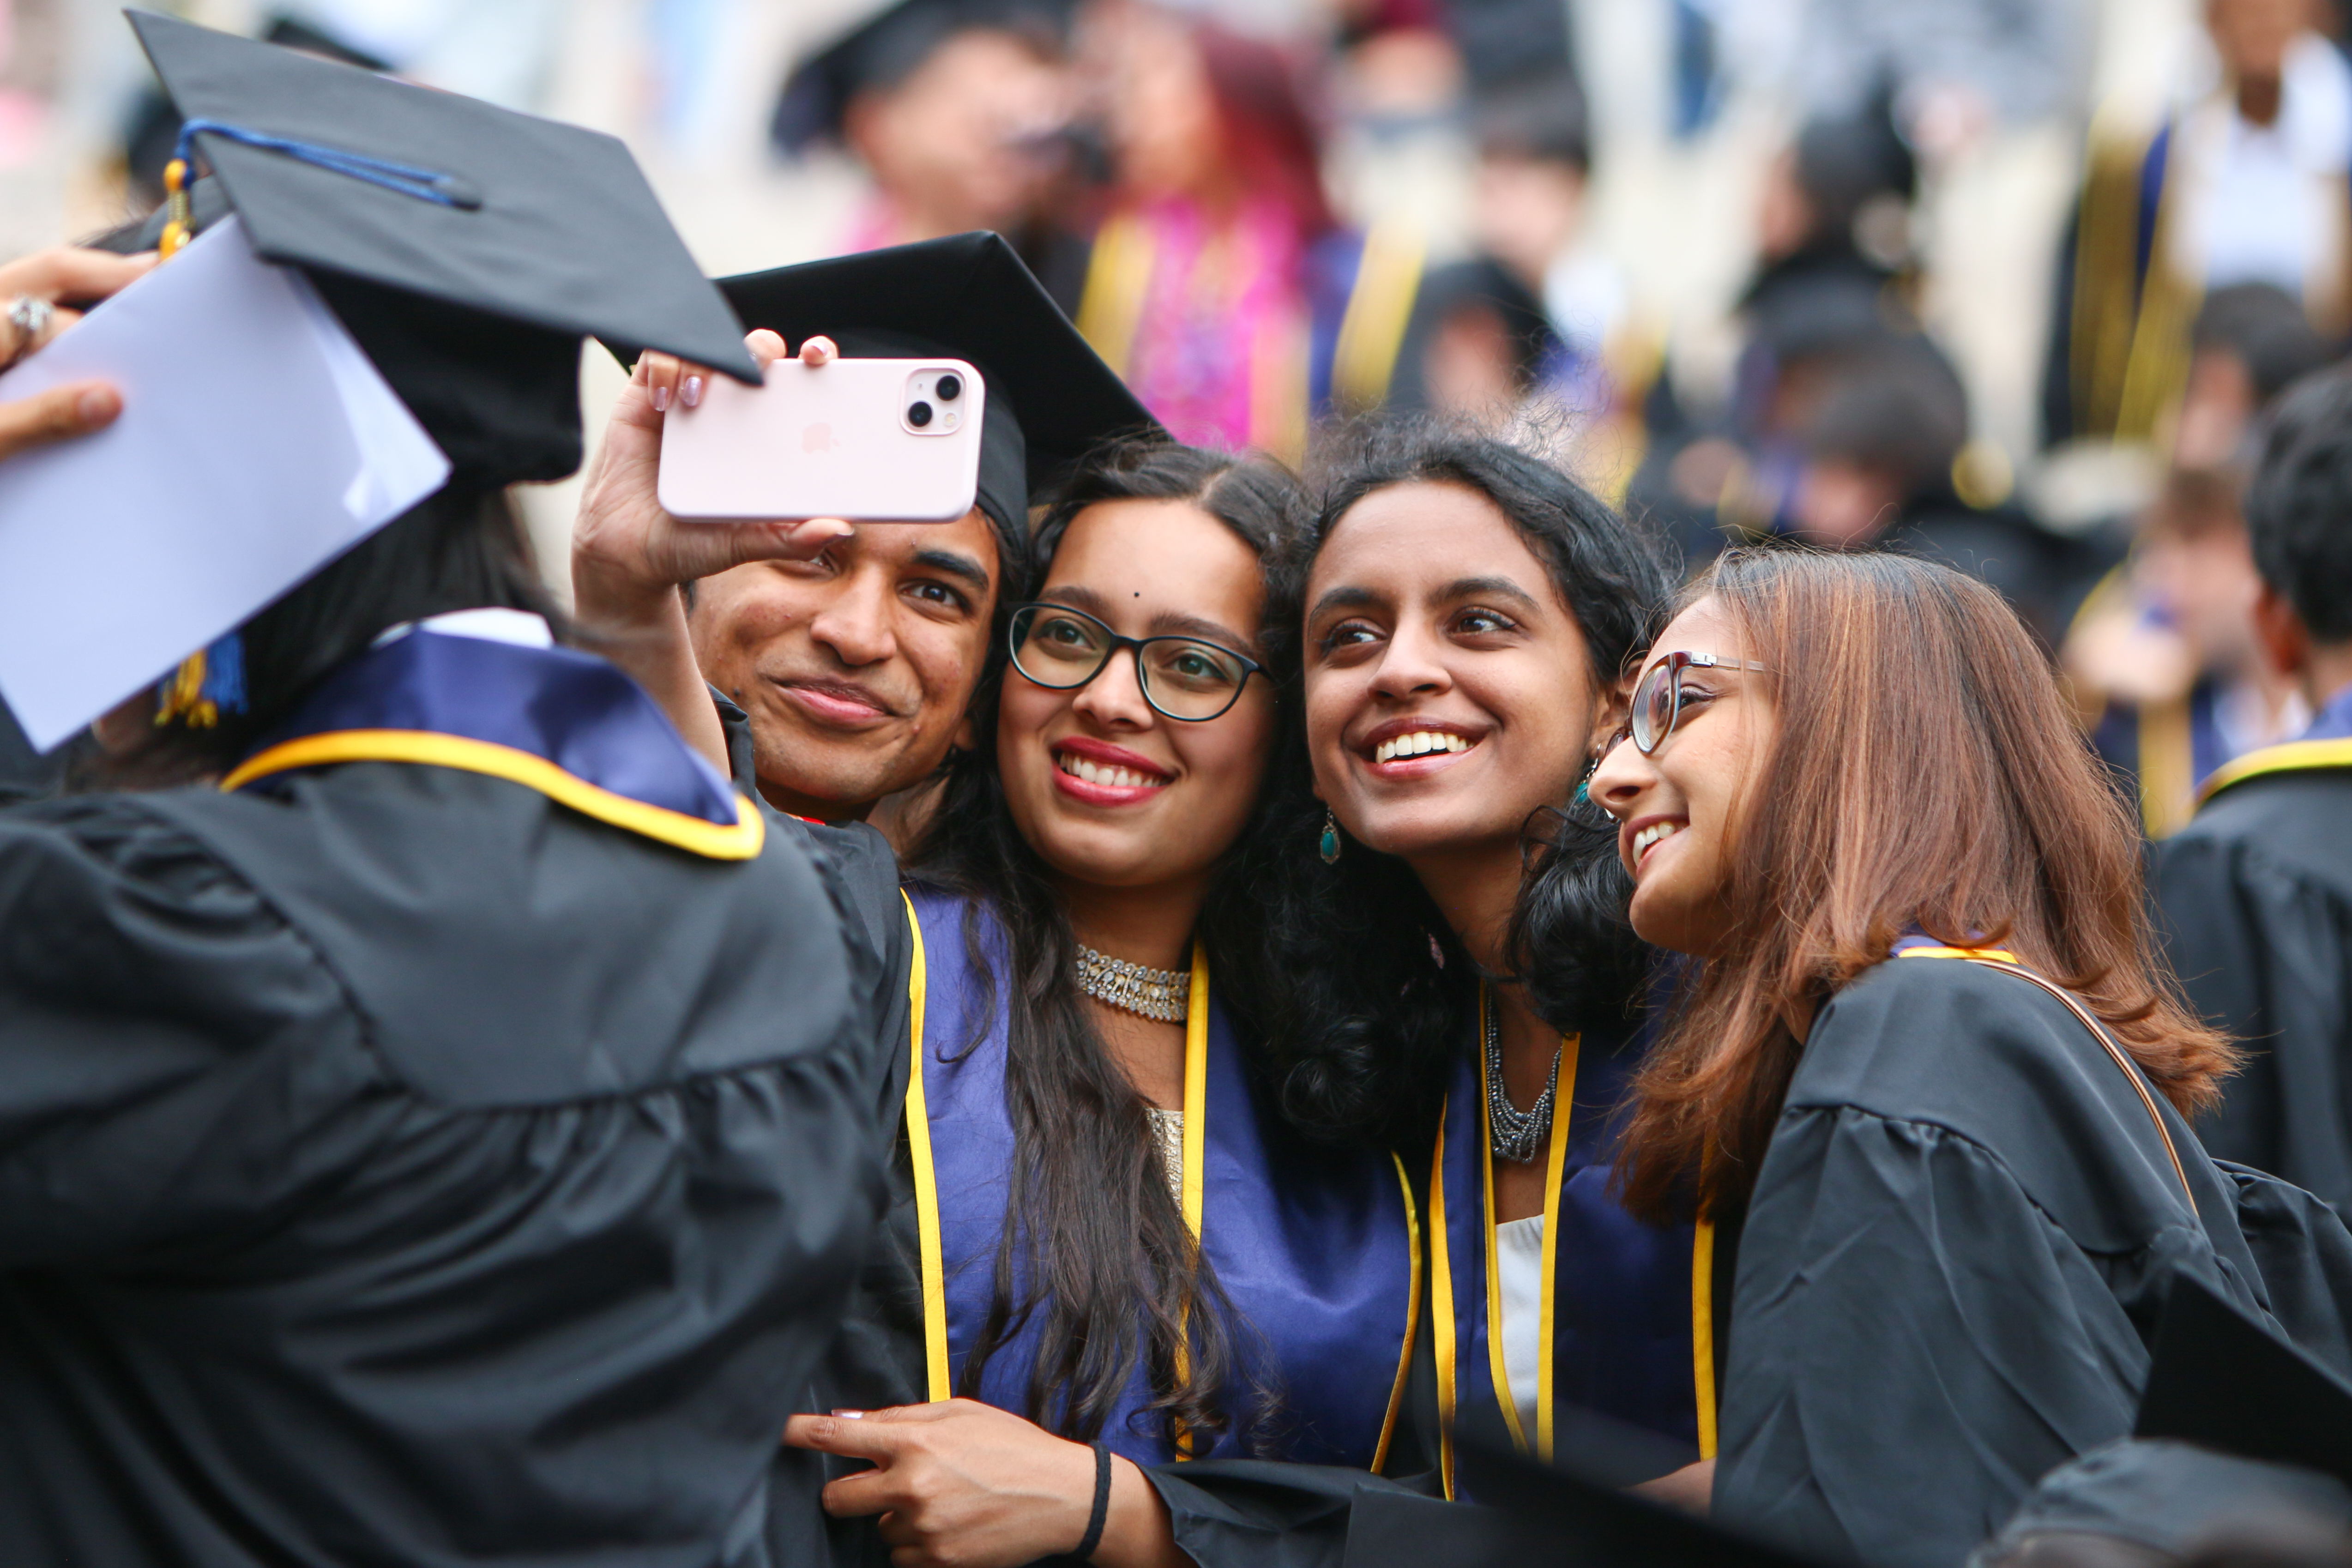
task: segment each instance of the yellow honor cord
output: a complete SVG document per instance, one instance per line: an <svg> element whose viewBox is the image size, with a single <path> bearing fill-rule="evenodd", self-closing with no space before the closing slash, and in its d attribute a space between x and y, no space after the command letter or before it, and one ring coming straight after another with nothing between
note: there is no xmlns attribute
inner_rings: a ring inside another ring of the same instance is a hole
<svg viewBox="0 0 2352 1568"><path fill-rule="evenodd" d="M1692 1259L1692 1338L1695 1400L1698 1449L1701 1460L1712 1460L1717 1454L1717 1429L1713 1324L1713 1288L1714 1229L1712 1222L1702 1217L1695 1223Z"/></svg>
<svg viewBox="0 0 2352 1568"><path fill-rule="evenodd" d="M1401 1157L1391 1152L1391 1158L1401 1187L1408 1235L1409 1258L1409 1284L1404 1333L1397 1372L1370 1469L1375 1474L1383 1473L1394 1430L1408 1385L1418 1328L1423 1266L1423 1244L1414 1195L1410 1187L1409 1174Z"/></svg>
<svg viewBox="0 0 2352 1568"><path fill-rule="evenodd" d="M1207 1055L1210 991L1210 972L1204 945L1196 941L1193 950L1186 1032L1182 1148L1181 1211L1197 1258L1203 1232ZM1176 1347L1176 1375L1180 1380L1190 1375L1189 1326ZM1192 1458L1192 1434L1179 1423L1174 1436L1180 1460Z"/></svg>
<svg viewBox="0 0 2352 1568"><path fill-rule="evenodd" d="M1446 1501L1455 1500L1454 1429L1457 1408L1456 1370L1458 1325L1455 1311L1444 1187L1445 1120L1450 1106L1443 1100L1432 1163L1430 1200L1433 1342L1438 1399L1441 1486Z"/></svg>
<svg viewBox="0 0 2352 1568"><path fill-rule="evenodd" d="M927 965L921 926L909 897L902 890L911 946L908 988L909 1075L904 1110L916 1202L928 1399L937 1403L952 1397L940 1213L924 1076Z"/></svg>
<svg viewBox="0 0 2352 1568"><path fill-rule="evenodd" d="M1548 1139L1547 1185L1542 1214L1544 1230L1540 1259L1538 1383L1538 1430L1532 1439L1524 1430L1509 1384L1503 1340L1502 1309L1488 1093L1485 1056L1480 1056L1482 1127L1486 1132L1482 1152L1488 1342L1490 1377L1507 1426L1517 1452L1534 1452L1546 1462L1550 1461L1556 1317L1557 1237L1569 1119L1571 1112L1579 1037L1563 1037L1553 1076L1555 1116ZM1486 1010L1493 1005L1487 989L1480 987L1480 1030L1484 1038Z"/></svg>

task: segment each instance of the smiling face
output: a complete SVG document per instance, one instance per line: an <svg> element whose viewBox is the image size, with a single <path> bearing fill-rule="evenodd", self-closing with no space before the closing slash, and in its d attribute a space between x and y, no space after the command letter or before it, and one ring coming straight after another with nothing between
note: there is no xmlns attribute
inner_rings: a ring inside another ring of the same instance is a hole
<svg viewBox="0 0 2352 1568"><path fill-rule="evenodd" d="M862 818L882 796L914 784L937 769L958 735L984 665L999 572L994 533L977 510L952 524L866 525L809 562L755 562L700 582L690 622L696 657L705 677L750 713L761 792L782 809L827 821Z"/></svg>
<svg viewBox="0 0 2352 1568"><path fill-rule="evenodd" d="M1239 837L1256 802L1276 730L1276 705L1272 686L1260 675L1247 678L1233 708L1204 722L1178 722L1156 711L1142 697L1132 650L1120 649L1090 682L1070 690L1043 687L1008 668L999 710L998 757L1008 808L1022 836L1064 879L1101 887L1139 888L1204 880ZM1118 500L1086 508L1064 533L1038 599L1083 611L1127 637L1183 635L1259 658L1255 637L1265 595L1261 567L1252 549L1216 519L1187 501Z"/></svg>
<svg viewBox="0 0 2352 1568"><path fill-rule="evenodd" d="M1749 786L1769 749L1776 729L1769 672L1693 667L1681 673L1682 706L1675 726L1652 756L1643 756L1629 740L1612 749L1591 783L1591 797L1620 821L1619 850L1636 884L1629 913L1637 935L1658 947L1704 957L1720 952L1732 929L1726 899L1731 847ZM1702 598L1673 620L1654 644L1649 665L1675 651L1712 654L1727 663L1748 658L1738 626L1715 598Z"/></svg>
<svg viewBox="0 0 2352 1568"><path fill-rule="evenodd" d="M1522 826L1538 808L1565 805L1584 766L1602 704L1580 626L1554 589L1548 570L1496 505L1474 489L1448 483L1411 482L1376 490L1354 505L1334 527L1315 561L1306 597L1306 720L1318 793L1352 836L1373 849L1409 860L1504 848L1516 858Z"/></svg>

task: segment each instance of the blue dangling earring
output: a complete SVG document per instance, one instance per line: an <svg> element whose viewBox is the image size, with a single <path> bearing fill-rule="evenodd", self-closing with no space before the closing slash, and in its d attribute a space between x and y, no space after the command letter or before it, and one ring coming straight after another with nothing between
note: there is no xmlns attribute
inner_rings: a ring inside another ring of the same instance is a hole
<svg viewBox="0 0 2352 1568"><path fill-rule="evenodd" d="M1336 864L1341 855L1341 842L1334 816L1327 806L1326 821L1320 837L1319 852L1322 861L1327 865Z"/></svg>
<svg viewBox="0 0 2352 1568"><path fill-rule="evenodd" d="M1592 760L1586 773L1579 782L1571 800L1571 810L1586 808L1590 811L1600 810L1592 800L1590 792L1590 786L1602 758L1597 754ZM1606 814L1602 813L1602 818L1606 821Z"/></svg>

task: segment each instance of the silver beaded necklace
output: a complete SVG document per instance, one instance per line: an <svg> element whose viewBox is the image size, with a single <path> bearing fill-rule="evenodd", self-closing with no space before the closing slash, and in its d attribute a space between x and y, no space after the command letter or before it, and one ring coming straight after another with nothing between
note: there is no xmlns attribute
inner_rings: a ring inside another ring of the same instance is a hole
<svg viewBox="0 0 2352 1568"><path fill-rule="evenodd" d="M1191 972L1156 969L1106 955L1081 943L1076 946L1077 981L1080 990L1110 1006L1160 1022L1181 1023L1188 1020L1192 979Z"/></svg>
<svg viewBox="0 0 2352 1568"><path fill-rule="evenodd" d="M1546 1146L1553 1122L1554 1100L1561 1052L1556 1045L1554 1063L1547 1084L1531 1109L1523 1112L1511 1104L1504 1079L1499 1026L1499 1009L1489 996L1484 999L1486 1079L1490 1146L1495 1155L1518 1164L1531 1162Z"/></svg>

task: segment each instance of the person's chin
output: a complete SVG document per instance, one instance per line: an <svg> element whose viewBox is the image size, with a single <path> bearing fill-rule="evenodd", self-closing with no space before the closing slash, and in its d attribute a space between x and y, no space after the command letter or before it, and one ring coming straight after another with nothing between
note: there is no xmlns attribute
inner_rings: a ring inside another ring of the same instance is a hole
<svg viewBox="0 0 2352 1568"><path fill-rule="evenodd" d="M1361 828L1350 828L1351 835L1371 850L1405 858L1463 847L1495 837L1494 825L1486 820L1491 813L1459 809L1459 802L1441 800L1398 803L1383 802L1356 816Z"/></svg>

